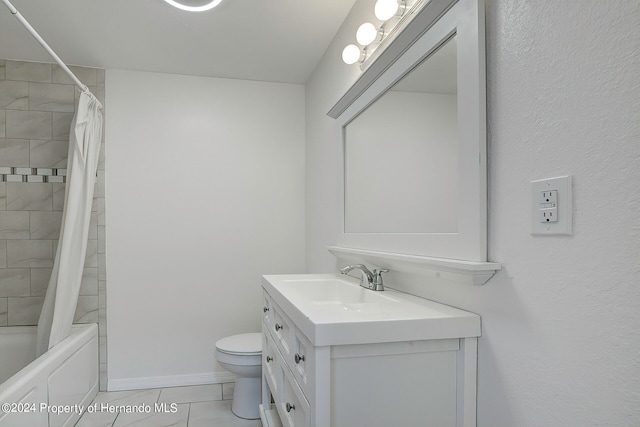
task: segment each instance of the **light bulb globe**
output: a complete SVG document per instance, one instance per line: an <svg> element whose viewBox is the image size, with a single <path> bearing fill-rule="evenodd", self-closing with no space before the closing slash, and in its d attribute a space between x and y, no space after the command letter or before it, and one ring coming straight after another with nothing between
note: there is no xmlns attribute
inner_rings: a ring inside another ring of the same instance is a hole
<svg viewBox="0 0 640 427"><path fill-rule="evenodd" d="M374 11L376 18L382 21L385 21L395 16L398 11L399 7L397 0L378 0L375 5Z"/></svg>
<svg viewBox="0 0 640 427"><path fill-rule="evenodd" d="M375 26L371 23L363 23L358 29L356 33L356 38L357 42L361 45L366 46L372 43L376 39L378 31Z"/></svg>
<svg viewBox="0 0 640 427"><path fill-rule="evenodd" d="M343 49L342 55L342 59L346 64L351 65L359 61L361 54L360 49L355 44L350 44Z"/></svg>

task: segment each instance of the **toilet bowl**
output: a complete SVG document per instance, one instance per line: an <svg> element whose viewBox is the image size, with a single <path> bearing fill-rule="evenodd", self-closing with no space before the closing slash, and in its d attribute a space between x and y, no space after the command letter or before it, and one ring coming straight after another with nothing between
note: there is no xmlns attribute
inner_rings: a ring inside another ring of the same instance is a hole
<svg viewBox="0 0 640 427"><path fill-rule="evenodd" d="M260 419L259 408L261 396L261 377L262 333L247 333L224 338L216 342L216 359L223 368L237 375L232 403L232 411L237 417L248 419Z"/></svg>

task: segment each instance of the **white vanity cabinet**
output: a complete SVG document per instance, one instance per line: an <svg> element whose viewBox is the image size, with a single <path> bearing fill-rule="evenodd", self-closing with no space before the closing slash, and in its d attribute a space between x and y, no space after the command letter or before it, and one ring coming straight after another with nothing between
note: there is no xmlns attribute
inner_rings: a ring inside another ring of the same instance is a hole
<svg viewBox="0 0 640 427"><path fill-rule="evenodd" d="M423 426L444 427L476 426L476 372L477 338L480 334L480 318L475 314L391 290L375 292L357 286L357 281L333 275L283 275L263 277L263 374L261 415L264 427L280 425L291 427Z"/></svg>

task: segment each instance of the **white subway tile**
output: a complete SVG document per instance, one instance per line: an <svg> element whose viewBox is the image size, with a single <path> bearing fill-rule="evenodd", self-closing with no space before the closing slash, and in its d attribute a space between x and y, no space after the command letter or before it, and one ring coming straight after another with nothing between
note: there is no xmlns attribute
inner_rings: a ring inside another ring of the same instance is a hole
<svg viewBox="0 0 640 427"><path fill-rule="evenodd" d="M4 109L0 109L0 137L5 137L6 129L6 114Z"/></svg>
<svg viewBox="0 0 640 427"><path fill-rule="evenodd" d="M98 321L98 296L85 296L81 295L78 298L74 319L74 323L93 323Z"/></svg>
<svg viewBox="0 0 640 427"><path fill-rule="evenodd" d="M67 166L68 146L68 141L42 140L30 140L30 166L40 168L64 168ZM53 175L53 171L46 174L49 175Z"/></svg>
<svg viewBox="0 0 640 427"><path fill-rule="evenodd" d="M48 285L52 272L52 268L31 268L31 296L45 296Z"/></svg>
<svg viewBox="0 0 640 427"><path fill-rule="evenodd" d="M98 267L97 240L87 240L87 246L86 255L84 267Z"/></svg>
<svg viewBox="0 0 640 427"><path fill-rule="evenodd" d="M105 254L106 252L106 227L104 226L98 226L97 229L98 251L99 254Z"/></svg>
<svg viewBox="0 0 640 427"><path fill-rule="evenodd" d="M37 324L44 300L44 297L16 297L14 298L8 298L8 326L35 325Z"/></svg>
<svg viewBox="0 0 640 427"><path fill-rule="evenodd" d="M48 240L7 240L7 267L12 268L29 268L52 267L54 254L53 250L52 241Z"/></svg>
<svg viewBox="0 0 640 427"><path fill-rule="evenodd" d="M29 239L29 212L23 211L0 211L0 239Z"/></svg>
<svg viewBox="0 0 640 427"><path fill-rule="evenodd" d="M6 79L11 80L35 82L51 82L51 64L47 63L27 62L7 60L5 65L6 69Z"/></svg>
<svg viewBox="0 0 640 427"><path fill-rule="evenodd" d="M0 81L0 109L23 110L28 110L28 82L12 81Z"/></svg>
<svg viewBox="0 0 640 427"><path fill-rule="evenodd" d="M52 133L52 116L51 112L32 111L26 111L6 110L6 129L5 133L7 138L40 139L51 139Z"/></svg>
<svg viewBox="0 0 640 427"><path fill-rule="evenodd" d="M29 84L29 109L32 111L65 112L74 112L75 108L74 89L74 85L68 85L48 83L32 83Z"/></svg>
<svg viewBox="0 0 640 427"><path fill-rule="evenodd" d="M7 266L7 261L6 244L6 240L0 240L0 268L6 268Z"/></svg>
<svg viewBox="0 0 640 427"><path fill-rule="evenodd" d="M3 182L0 182L0 210L6 210L6 184ZM3 176L1 175L0 175L1 178ZM0 179L0 181L2 181L2 179Z"/></svg>
<svg viewBox="0 0 640 427"><path fill-rule="evenodd" d="M107 280L106 269L106 254L97 254L98 264L98 280L101 281L105 281Z"/></svg>
<svg viewBox="0 0 640 427"><path fill-rule="evenodd" d="M0 166L2 166L0 174L10 174L12 171L6 171L10 166L21 167L29 167L29 145L28 141L19 139L6 139L0 138Z"/></svg>
<svg viewBox="0 0 640 427"><path fill-rule="evenodd" d="M97 69L93 68L76 66L69 66L69 68L84 85L91 86L95 86L97 83ZM52 82L71 85L75 84L71 77L57 64L52 64Z"/></svg>
<svg viewBox="0 0 640 427"><path fill-rule="evenodd" d="M30 239L49 240L55 240L59 238L62 218L62 212L56 211L30 211Z"/></svg>
<svg viewBox="0 0 640 427"><path fill-rule="evenodd" d="M49 175L53 175L53 170L50 168L46 168L38 167L37 170L37 175L44 176Z"/></svg>
<svg viewBox="0 0 640 427"><path fill-rule="evenodd" d="M0 298L0 327L3 326L7 326L7 298Z"/></svg>
<svg viewBox="0 0 640 427"><path fill-rule="evenodd" d="M98 296L98 268L84 268L80 291L80 295L91 296Z"/></svg>
<svg viewBox="0 0 640 427"><path fill-rule="evenodd" d="M52 117L52 139L58 141L63 141L68 143L69 139L70 125L72 121L74 113L69 113L53 112Z"/></svg>
<svg viewBox="0 0 640 427"><path fill-rule="evenodd" d="M52 210L52 188L51 184L45 183L33 183L7 182L7 210Z"/></svg>
<svg viewBox="0 0 640 427"><path fill-rule="evenodd" d="M89 230L88 239L93 240L97 240L98 238L98 230L97 219L98 215L97 212L91 212L90 219Z"/></svg>
<svg viewBox="0 0 640 427"><path fill-rule="evenodd" d="M65 193L65 185L57 181L51 181L52 178L61 178L59 177L48 176L48 182L54 182L52 185L53 194L53 198L52 209L57 211L60 210L60 212L63 208Z"/></svg>
<svg viewBox="0 0 640 427"><path fill-rule="evenodd" d="M29 269L0 269L0 297L11 297L30 296L30 274Z"/></svg>

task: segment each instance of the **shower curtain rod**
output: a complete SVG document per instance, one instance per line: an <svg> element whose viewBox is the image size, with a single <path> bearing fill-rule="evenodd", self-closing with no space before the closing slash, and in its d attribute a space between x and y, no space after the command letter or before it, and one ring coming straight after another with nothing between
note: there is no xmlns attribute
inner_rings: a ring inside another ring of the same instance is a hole
<svg viewBox="0 0 640 427"><path fill-rule="evenodd" d="M12 4L9 0L2 0L9 10L31 34L40 44L53 58L60 66L73 80L78 87L84 92L92 95L95 100L95 97L89 90L87 86L83 84L46 42L29 23Z"/></svg>

